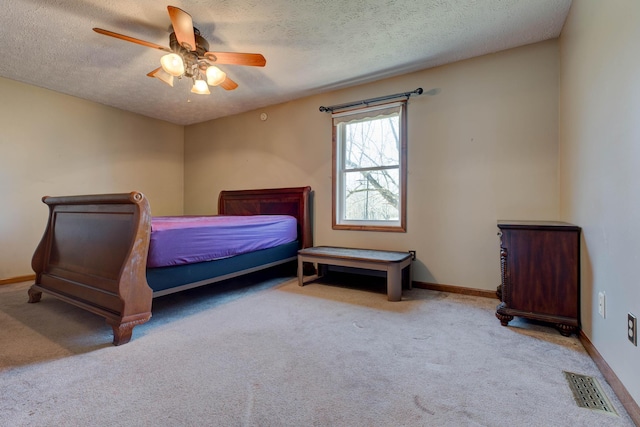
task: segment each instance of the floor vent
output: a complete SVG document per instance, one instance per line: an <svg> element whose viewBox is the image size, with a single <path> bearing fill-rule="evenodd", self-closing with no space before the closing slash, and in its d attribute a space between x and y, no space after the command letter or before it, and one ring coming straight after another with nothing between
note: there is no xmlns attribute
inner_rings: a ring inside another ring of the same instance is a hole
<svg viewBox="0 0 640 427"><path fill-rule="evenodd" d="M596 378L564 371L565 376L573 393L576 402L578 406L600 411L613 415L617 415L616 411L601 387Z"/></svg>

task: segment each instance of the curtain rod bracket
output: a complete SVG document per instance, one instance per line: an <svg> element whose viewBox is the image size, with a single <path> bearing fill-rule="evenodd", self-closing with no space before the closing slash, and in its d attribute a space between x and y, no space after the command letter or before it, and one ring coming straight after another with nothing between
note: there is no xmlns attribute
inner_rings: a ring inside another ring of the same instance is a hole
<svg viewBox="0 0 640 427"><path fill-rule="evenodd" d="M320 112L328 112L332 113L336 110L339 110L360 105L368 105L372 103L390 100L400 98L406 97L408 99L413 95L420 95L424 92L422 88L417 88L416 90L408 92L401 93L374 98L367 99L339 105L330 106L328 107L320 106L319 109Z"/></svg>

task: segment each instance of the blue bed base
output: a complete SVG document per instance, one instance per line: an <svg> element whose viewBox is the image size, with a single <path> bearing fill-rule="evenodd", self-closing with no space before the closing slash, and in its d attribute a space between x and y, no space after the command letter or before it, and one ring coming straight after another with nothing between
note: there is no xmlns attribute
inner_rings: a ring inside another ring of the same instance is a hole
<svg viewBox="0 0 640 427"><path fill-rule="evenodd" d="M146 272L147 283L153 291L153 297L157 297L203 285L217 282L296 260L299 247L299 241L289 243L272 248L257 251L217 260L192 264L154 268L148 268Z"/></svg>

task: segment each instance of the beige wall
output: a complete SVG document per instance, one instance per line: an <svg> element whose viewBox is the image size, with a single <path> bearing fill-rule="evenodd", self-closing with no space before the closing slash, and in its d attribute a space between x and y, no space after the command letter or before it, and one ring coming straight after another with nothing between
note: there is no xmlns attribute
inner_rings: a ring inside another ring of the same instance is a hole
<svg viewBox="0 0 640 427"><path fill-rule="evenodd" d="M312 97L187 127L185 131L185 214L216 213L216 195L223 189L236 189L311 185L315 192L314 225L315 244L363 247L396 250L417 250L415 280L495 291L499 281L499 259L496 219L556 220L559 216L557 156L558 53L556 41L549 41L365 85ZM407 234L355 231L335 231L331 229L331 120L329 114L319 112L318 107L417 89L440 88L439 95L411 98L408 110L409 129L408 230ZM259 117L262 111L269 115L264 123Z"/></svg>
<svg viewBox="0 0 640 427"><path fill-rule="evenodd" d="M560 149L561 217L583 227L582 262L582 329L636 400L640 403L640 349L627 341L627 312L640 316L640 281L638 271L640 263L640 186L640 57L637 46L640 35L640 2L633 0L611 0L606 2L578 0L574 2L560 40L561 80L560 105ZM606 318L599 317L597 304L599 291L606 293Z"/></svg>
<svg viewBox="0 0 640 427"><path fill-rule="evenodd" d="M142 191L149 198L154 214L181 214L183 203L183 169L184 127L170 124L6 79L0 78L0 196L3 204L0 212L0 280L34 273L30 266L31 256L44 231L48 210L41 200L43 195L66 195Z"/></svg>

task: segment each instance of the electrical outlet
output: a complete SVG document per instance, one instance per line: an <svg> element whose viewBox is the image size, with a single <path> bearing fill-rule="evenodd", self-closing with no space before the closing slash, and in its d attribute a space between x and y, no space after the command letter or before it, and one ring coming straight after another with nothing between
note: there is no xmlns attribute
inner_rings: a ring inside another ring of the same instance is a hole
<svg viewBox="0 0 640 427"><path fill-rule="evenodd" d="M602 318L605 318L605 293L603 292L599 292L598 297L598 312Z"/></svg>
<svg viewBox="0 0 640 427"><path fill-rule="evenodd" d="M628 338L630 342L637 346L637 317L631 313L628 313Z"/></svg>

